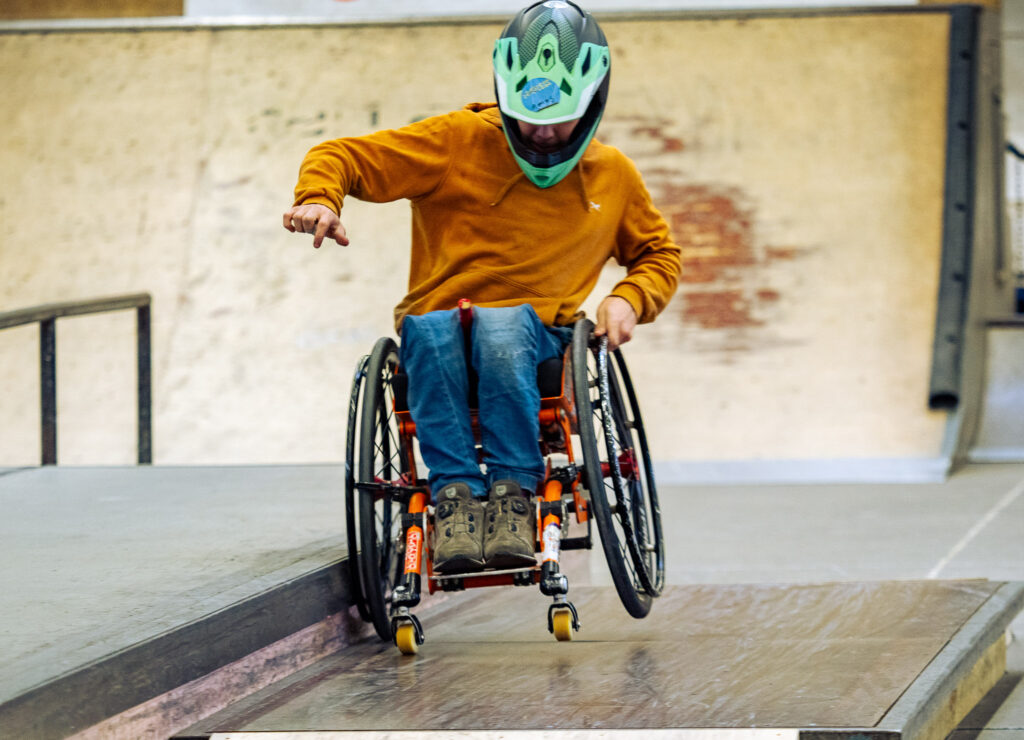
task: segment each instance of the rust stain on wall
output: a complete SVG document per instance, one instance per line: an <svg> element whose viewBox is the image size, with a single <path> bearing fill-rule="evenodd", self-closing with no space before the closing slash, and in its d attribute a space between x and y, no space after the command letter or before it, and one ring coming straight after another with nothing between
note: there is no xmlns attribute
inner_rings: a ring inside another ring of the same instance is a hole
<svg viewBox="0 0 1024 740"><path fill-rule="evenodd" d="M768 279L762 268L777 260L790 260L799 257L801 250L789 247L758 246L756 237L754 209L747 204L749 199L740 189L699 184L681 185L661 176L654 183L655 199L669 223L675 238L682 248L681 300L676 313L685 325L708 330L719 330L763 327L768 323L770 314L766 309L785 300L781 290L763 282Z"/></svg>
<svg viewBox="0 0 1024 740"><path fill-rule="evenodd" d="M618 116L613 119L609 119L610 126L601 129L600 139L606 143L613 143L623 134L633 141L642 140L653 141L656 145L658 154L675 153L680 152L686 149L684 139L667 131L673 124L672 120L645 116ZM611 129L619 125L626 125L626 130Z"/></svg>
<svg viewBox="0 0 1024 740"><path fill-rule="evenodd" d="M602 130L602 139L621 147L636 160L655 202L670 225L674 237L682 250L682 272L679 291L665 318L675 317L685 331L681 338L691 336L702 346L730 354L775 342L777 338L765 333L787 305L784 285L792 285L783 272L785 263L801 258L808 250L800 247L765 244L758 234L758 213L752 196L739 185L712 184L695 178L686 168L689 158L703 147L699 137L690 142L673 121L652 116L633 115L614 118Z"/></svg>
<svg viewBox="0 0 1024 740"><path fill-rule="evenodd" d="M751 300L739 290L702 291L692 290L682 293L684 304L683 310L686 320L698 323L703 329L714 329L759 326L764 323L752 317Z"/></svg>
<svg viewBox="0 0 1024 740"><path fill-rule="evenodd" d="M790 260L800 256L803 250L792 247L776 247L769 246L765 248L766 258L774 260Z"/></svg>
<svg viewBox="0 0 1024 740"><path fill-rule="evenodd" d="M750 215L738 206L735 196L723 191L717 192L706 186L664 184L656 197L663 214L668 220L676 241L682 246L683 271L682 278L683 283L707 283L719 280L726 269L754 264Z"/></svg>
<svg viewBox="0 0 1024 740"><path fill-rule="evenodd" d="M665 153L682 151L685 147L682 139L675 137L665 135L662 126L640 126L633 129L631 133L635 136L646 136L658 140L661 145L661 151Z"/></svg>

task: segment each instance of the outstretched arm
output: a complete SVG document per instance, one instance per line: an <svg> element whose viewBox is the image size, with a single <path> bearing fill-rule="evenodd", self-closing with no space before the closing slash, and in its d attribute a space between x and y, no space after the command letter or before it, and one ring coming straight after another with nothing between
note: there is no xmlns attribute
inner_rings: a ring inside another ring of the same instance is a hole
<svg viewBox="0 0 1024 740"><path fill-rule="evenodd" d="M314 235L313 244L314 248L319 248L326 237L333 238L340 246L346 246L350 243L344 228L337 214L329 208L321 204L307 204L294 206L283 214L283 225L285 229L293 233L308 233Z"/></svg>

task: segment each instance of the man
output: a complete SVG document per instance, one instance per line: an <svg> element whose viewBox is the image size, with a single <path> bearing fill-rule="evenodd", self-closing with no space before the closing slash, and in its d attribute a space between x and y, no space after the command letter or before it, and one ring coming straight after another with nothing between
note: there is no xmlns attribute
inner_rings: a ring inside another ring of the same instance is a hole
<svg viewBox="0 0 1024 740"><path fill-rule="evenodd" d="M394 311L402 341L401 362L409 378L409 405L436 505L435 570L443 573L528 566L534 564L534 495L545 474L538 444L537 364L564 351L580 308L609 257L627 268L627 274L597 308L596 335L606 335L611 349L629 340L637 323L652 321L675 292L680 266L679 252L632 162L617 150L593 140L607 98L611 55L604 35L594 18L571 2L551 0L530 5L511 20L496 43L493 58L496 104L475 104L395 130L326 142L312 149L302 164L293 207L283 215L286 230L312 234L315 248L329 237L344 247L350 243L339 217L345 195L377 203L408 198L413 211L409 292ZM468 411L466 354L455 306L461 297L475 304L470 361L478 377L479 418L486 473L478 465Z"/></svg>

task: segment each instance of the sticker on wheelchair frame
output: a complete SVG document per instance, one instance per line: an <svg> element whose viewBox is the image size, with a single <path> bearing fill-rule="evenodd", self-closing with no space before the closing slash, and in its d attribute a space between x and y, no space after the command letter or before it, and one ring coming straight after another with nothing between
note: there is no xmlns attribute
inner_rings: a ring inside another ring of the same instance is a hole
<svg viewBox="0 0 1024 740"><path fill-rule="evenodd" d="M560 548L561 528L558 524L552 523L547 525L543 532L543 540L542 549L544 562L552 561L558 563Z"/></svg>
<svg viewBox="0 0 1024 740"><path fill-rule="evenodd" d="M407 549L405 557L404 571L407 573L418 573L420 570L420 553L423 540L423 530L414 526L409 529L407 541Z"/></svg>
<svg viewBox="0 0 1024 740"><path fill-rule="evenodd" d="M557 104L560 100L561 91L555 82L547 78L538 77L529 80L521 93L521 99L524 107L533 112L539 111Z"/></svg>

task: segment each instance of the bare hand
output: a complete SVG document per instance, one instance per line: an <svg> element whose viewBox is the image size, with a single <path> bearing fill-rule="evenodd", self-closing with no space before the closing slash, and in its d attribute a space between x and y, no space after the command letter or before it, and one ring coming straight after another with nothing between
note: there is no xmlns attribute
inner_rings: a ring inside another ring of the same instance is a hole
<svg viewBox="0 0 1024 740"><path fill-rule="evenodd" d="M597 310L597 322L594 335L599 336L607 335L609 351L613 351L631 339L633 331L638 321L638 316L630 303L619 296L610 295L603 299Z"/></svg>
<svg viewBox="0 0 1024 740"><path fill-rule="evenodd" d="M307 204L292 207L283 214L283 225L285 229L293 233L308 233L314 235L313 244L314 248L319 248L326 236L332 238L341 246L346 246L350 243L345 230L338 216L329 208L320 204Z"/></svg>

